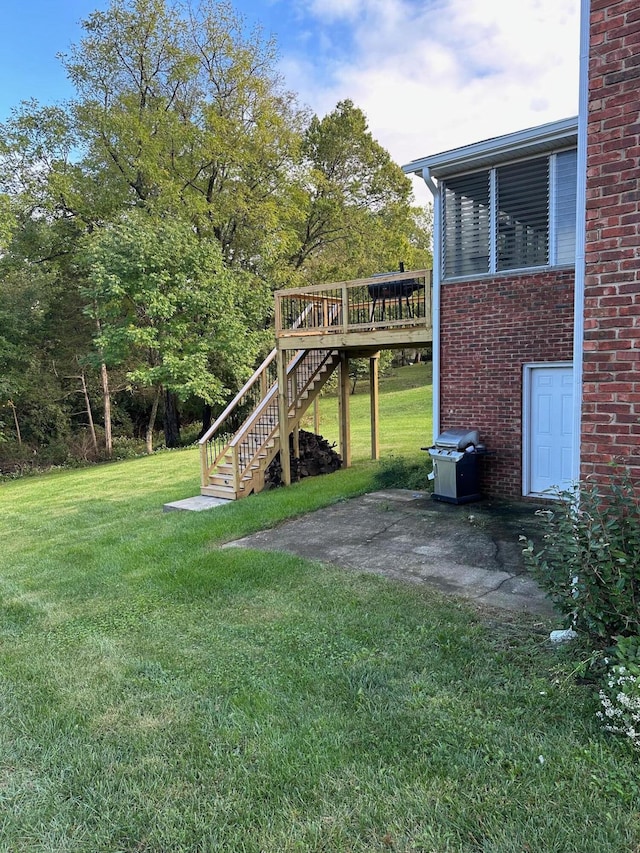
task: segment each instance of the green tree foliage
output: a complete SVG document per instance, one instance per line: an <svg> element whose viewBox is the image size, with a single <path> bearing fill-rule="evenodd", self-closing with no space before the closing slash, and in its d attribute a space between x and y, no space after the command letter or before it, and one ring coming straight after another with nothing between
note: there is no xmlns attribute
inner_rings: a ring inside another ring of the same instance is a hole
<svg viewBox="0 0 640 853"><path fill-rule="evenodd" d="M71 400L67 398L66 380L70 370L77 372L77 364L72 363L82 334L68 323L63 302L57 291L55 277L38 265L11 266L6 255L0 262L0 407L12 410L12 416L3 418L5 439L29 442L39 446L66 439L70 429L70 419L74 410Z"/></svg>
<svg viewBox="0 0 640 853"><path fill-rule="evenodd" d="M2 435L14 435L18 417L25 437L41 442L79 427L77 388L82 388L85 410L101 409L107 454L110 447L112 402L121 423L153 422L158 396L196 411L203 404L219 407L237 390L257 357L270 347L270 289L294 284L342 279L396 268L400 260L410 268L429 266L430 222L411 205L410 182L369 132L364 113L346 100L325 118L311 117L285 88L277 70L276 45L258 30L249 31L230 3L207 0L186 4L165 0L112 0L106 10L93 12L83 23L83 36L62 60L76 93L64 106L23 102L0 129L0 398Z"/></svg>
<svg viewBox="0 0 640 853"><path fill-rule="evenodd" d="M305 268L305 278L322 281L351 278L397 268L398 261L404 261L408 268L423 268L430 265L429 239L430 232L419 211L411 206L411 184L398 165L392 161L389 154L371 135L364 113L348 99L339 103L334 111L322 119L313 117L303 138L303 179L292 225L297 235L297 245L289 260L294 269Z"/></svg>
<svg viewBox="0 0 640 853"><path fill-rule="evenodd" d="M11 208L11 200L9 196L5 194L0 194L0 252L5 251L11 239L12 234L15 227L15 220Z"/></svg>
<svg viewBox="0 0 640 853"><path fill-rule="evenodd" d="M152 433L157 403L163 389L173 392L184 400L193 395L210 404L223 401L229 390L224 384L223 377L231 377L235 386L246 379L262 342L262 335L248 331L265 311L268 292L247 291L248 277L233 272L224 265L220 246L212 239L200 240L190 224L169 218L156 218L143 211L130 211L118 222L95 231L86 241L87 285L84 290L101 330L97 343L108 365L128 365L128 378L132 386L152 390L154 403L148 435Z"/></svg>
<svg viewBox="0 0 640 853"><path fill-rule="evenodd" d="M227 262L253 269L262 253L260 249L276 226L297 152L303 115L296 107L294 96L284 91L275 69L275 44L263 40L259 31L247 35L242 20L229 4L205 0L184 15L163 0L114 0L106 12L94 12L85 23L85 36L64 61L79 96L73 108L78 131L88 151L88 160L104 173L122 202L189 217L202 235L213 235L219 242Z"/></svg>

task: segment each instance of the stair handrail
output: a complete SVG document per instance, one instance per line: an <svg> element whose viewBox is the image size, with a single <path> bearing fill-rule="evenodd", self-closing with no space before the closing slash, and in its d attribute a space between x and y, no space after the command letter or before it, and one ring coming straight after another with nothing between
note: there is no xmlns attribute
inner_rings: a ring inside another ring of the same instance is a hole
<svg viewBox="0 0 640 853"><path fill-rule="evenodd" d="M238 464L238 447L246 435L273 401L273 397L277 394L277 383L273 383L264 397L243 423L227 446L233 454L235 468L239 482L255 461L260 452L260 448L256 448L256 452L241 469ZM290 399L287 394L287 401L289 417L295 412L303 395L320 369L331 357L333 350L313 350L316 355L323 353L319 363L314 365L310 375L302 385L297 389ZM287 377L292 377L309 356L309 350L298 350L287 365ZM279 428L279 424L277 420L266 439L271 439Z"/></svg>
<svg viewBox="0 0 640 853"><path fill-rule="evenodd" d="M259 379L276 357L277 355L277 348L271 349L271 351L252 375L242 387L220 415L199 440L200 445L206 444L212 437L223 422L239 404L242 399ZM312 305L308 305L296 319L292 325L293 328L298 328L306 318L312 309Z"/></svg>
<svg viewBox="0 0 640 853"><path fill-rule="evenodd" d="M239 404L242 399L261 377L271 363L273 362L277 355L277 350L274 348L246 382L208 430L203 435L199 440L200 445L206 444L225 420Z"/></svg>
<svg viewBox="0 0 640 853"><path fill-rule="evenodd" d="M236 446L242 439L244 434L259 418L277 391L277 382L271 385L265 395L243 423L229 442L230 447ZM287 366L287 377L294 370L305 355L305 351L299 349L295 354ZM289 409L293 404L289 400Z"/></svg>

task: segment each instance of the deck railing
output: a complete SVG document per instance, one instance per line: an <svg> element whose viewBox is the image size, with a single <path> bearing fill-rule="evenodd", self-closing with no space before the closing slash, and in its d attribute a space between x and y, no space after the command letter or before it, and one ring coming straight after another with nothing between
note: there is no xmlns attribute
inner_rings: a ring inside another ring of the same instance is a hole
<svg viewBox="0 0 640 853"><path fill-rule="evenodd" d="M277 368L276 361L277 352L274 348L199 441L201 460L202 485L207 485L209 473L221 459L233 436L266 396L276 381Z"/></svg>
<svg viewBox="0 0 640 853"><path fill-rule="evenodd" d="M323 334L338 334L431 326L431 270L395 272L349 281L276 291L275 322L277 337Z"/></svg>

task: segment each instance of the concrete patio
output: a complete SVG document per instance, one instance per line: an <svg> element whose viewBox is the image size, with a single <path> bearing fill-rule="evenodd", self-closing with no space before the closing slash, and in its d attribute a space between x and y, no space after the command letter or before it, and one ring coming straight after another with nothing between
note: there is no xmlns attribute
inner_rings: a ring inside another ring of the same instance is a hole
<svg viewBox="0 0 640 853"><path fill-rule="evenodd" d="M429 584L444 592L461 596L494 607L553 616L553 608L542 591L525 569L519 535L540 540L541 523L532 504L483 501L462 505L434 502L428 494L390 488L334 505L233 542L225 546L285 551L311 559L353 570L376 573L405 582Z"/></svg>

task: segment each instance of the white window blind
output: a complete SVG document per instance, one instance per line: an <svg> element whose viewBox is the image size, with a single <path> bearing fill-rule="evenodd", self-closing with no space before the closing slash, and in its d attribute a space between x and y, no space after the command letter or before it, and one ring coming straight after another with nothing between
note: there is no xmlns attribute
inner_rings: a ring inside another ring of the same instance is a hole
<svg viewBox="0 0 640 853"><path fill-rule="evenodd" d="M574 262L575 258L576 238L576 204L577 182L577 153L575 149L557 154L555 158L556 179L555 184L555 264L568 264Z"/></svg>
<svg viewBox="0 0 640 853"><path fill-rule="evenodd" d="M577 178L575 149L555 154L503 165L496 168L450 178L443 181L442 240L442 270L444 279L558 264L571 264L575 259L575 215Z"/></svg>
<svg viewBox="0 0 640 853"><path fill-rule="evenodd" d="M489 273L490 235L490 206L489 172L485 171L446 181L444 197L444 236L443 257L445 277L464 276Z"/></svg>
<svg viewBox="0 0 640 853"><path fill-rule="evenodd" d="M504 270L546 265L548 261L549 201L549 161L547 157L504 166L497 169L497 270Z"/></svg>

